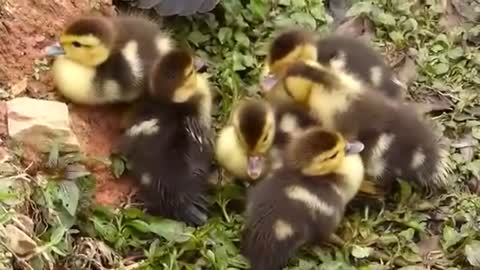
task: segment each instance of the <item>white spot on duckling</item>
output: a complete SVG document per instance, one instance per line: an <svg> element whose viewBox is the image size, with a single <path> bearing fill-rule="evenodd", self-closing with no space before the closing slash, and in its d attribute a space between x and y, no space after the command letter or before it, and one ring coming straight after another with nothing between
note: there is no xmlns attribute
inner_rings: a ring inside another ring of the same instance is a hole
<svg viewBox="0 0 480 270"><path fill-rule="evenodd" d="M417 169L424 164L426 157L421 148L418 148L414 153L411 162L411 168L416 170Z"/></svg>
<svg viewBox="0 0 480 270"><path fill-rule="evenodd" d="M374 177L379 177L384 173L385 167L385 161L383 157L385 153L389 148L394 138L393 134L381 134L375 146L373 147L371 155L369 160L369 164L367 168L367 174L368 174Z"/></svg>
<svg viewBox="0 0 480 270"><path fill-rule="evenodd" d="M293 229L293 228L290 224L285 221L281 219L277 219L273 226L274 233L277 240L282 241L292 236L294 232Z"/></svg>
<svg viewBox="0 0 480 270"><path fill-rule="evenodd" d="M134 125L126 131L127 135L132 137L142 135L152 135L158 132L159 131L158 120L156 119L152 119L144 121Z"/></svg>
<svg viewBox="0 0 480 270"><path fill-rule="evenodd" d="M287 197L293 200L299 201L305 204L307 207L315 212L320 212L321 214L331 216L335 211L335 209L327 203L323 201L317 196L305 188L298 186L288 186L285 190Z"/></svg>
<svg viewBox="0 0 480 270"><path fill-rule="evenodd" d="M284 115L280 120L279 126L281 131L287 133L292 133L299 129L296 118L293 114L288 113Z"/></svg>
<svg viewBox="0 0 480 270"><path fill-rule="evenodd" d="M106 100L120 100L122 94L120 88L121 90L119 83L114 80L106 80L103 84L103 95Z"/></svg>
<svg viewBox="0 0 480 270"><path fill-rule="evenodd" d="M132 74L136 79L136 80L140 80L143 76L143 71L142 62L139 55L138 50L138 44L136 41L132 40L133 41L130 41L125 45L121 51L122 55L124 56L130 67Z"/></svg>
<svg viewBox="0 0 480 270"><path fill-rule="evenodd" d="M333 69L338 70L344 70L344 69L346 66L346 53L343 51L339 51L336 57L332 58L330 61L330 65Z"/></svg>
<svg viewBox="0 0 480 270"><path fill-rule="evenodd" d="M172 50L173 47L173 43L171 39L167 36L163 34L159 35L158 34L156 38L155 39L155 43L157 50L158 51L160 55L162 55Z"/></svg>
<svg viewBox="0 0 480 270"><path fill-rule="evenodd" d="M152 178L149 173L144 173L143 175L142 173L141 180L141 184L145 186L149 186L152 182Z"/></svg>
<svg viewBox="0 0 480 270"><path fill-rule="evenodd" d="M375 66L370 68L370 79L374 87L379 87L381 84L383 75L382 70L382 68L378 66Z"/></svg>
<svg viewBox="0 0 480 270"><path fill-rule="evenodd" d="M448 184L448 178L451 173L452 173L452 163L449 157L449 151L446 149L440 149L439 152L439 160L435 163L438 163L436 165L434 179L436 186L443 187L447 186Z"/></svg>

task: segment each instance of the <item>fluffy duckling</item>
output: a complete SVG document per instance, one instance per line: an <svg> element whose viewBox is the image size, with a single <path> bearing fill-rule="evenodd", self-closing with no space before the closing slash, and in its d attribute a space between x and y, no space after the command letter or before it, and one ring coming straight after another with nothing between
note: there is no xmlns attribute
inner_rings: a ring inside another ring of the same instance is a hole
<svg viewBox="0 0 480 270"><path fill-rule="evenodd" d="M250 261L252 270L279 270L286 266L288 261L302 245L309 243L318 243L322 241L328 241L343 218L346 205L355 195L363 180L364 170L362 161L358 153L362 151L363 145L359 142L348 143L339 133L333 132L317 127L312 127L303 131L290 142L286 146L283 166L273 171L270 176L249 190L247 198L246 226L242 233L241 252Z"/></svg>
<svg viewBox="0 0 480 270"><path fill-rule="evenodd" d="M152 98L146 99L136 117L135 122L125 133L120 146L120 152L128 161L129 171L136 180L141 189L141 194L144 198L146 208L149 213L186 222L191 225L200 225L205 223L208 214L207 209L206 193L208 188L208 178L211 172L213 157L213 147L211 141L211 111L212 99L207 78L195 70L193 57L187 50L174 49L163 56L153 68L151 84Z"/></svg>
<svg viewBox="0 0 480 270"><path fill-rule="evenodd" d="M218 135L215 146L215 153L216 159L220 166L237 179L251 182L256 180L265 175L268 165L268 152L272 146L275 134L275 117L273 108L266 102L262 100L248 99L240 102L233 110L230 123L221 130Z"/></svg>
<svg viewBox="0 0 480 270"><path fill-rule="evenodd" d="M100 16L83 16L72 21L65 29L59 38L59 42L46 48L47 55L56 57L52 67L53 76L56 87L65 97L78 104L94 105L121 102L129 102L138 98L147 88L147 76L152 67L154 60L173 49L174 43L170 36L159 28L157 24L143 17L126 15L111 18Z"/></svg>
<svg viewBox="0 0 480 270"><path fill-rule="evenodd" d="M233 176L239 180L251 183L257 181L266 176L271 169L271 166L277 167L278 157L286 144L292 137L300 131L308 127L315 125L319 125L319 122L302 106L290 101L277 104L275 106L263 100L248 99L240 102L233 111L230 123L219 132L216 143L216 158L220 166L222 167Z"/></svg>
<svg viewBox="0 0 480 270"><path fill-rule="evenodd" d="M296 62L291 65L282 79L276 86L283 90L297 102L311 109L326 128L337 130L349 139L357 139L365 144L365 150L362 154L366 169L367 178L373 179L380 189L388 192L396 178L400 178L415 182L430 191L438 191L444 188L448 183L448 178L451 168L447 157L448 151L440 146L439 139L432 129L410 105L395 101L376 91L368 91L368 86L348 73L330 69L314 61Z"/></svg>
<svg viewBox="0 0 480 270"><path fill-rule="evenodd" d="M306 31L290 30L282 33L274 39L270 46L269 54L267 56L264 73L266 75L262 82L266 97L271 100L280 100L286 97L283 92L278 93L273 91L269 91L272 87L272 77L282 75L290 64L296 61L309 60L316 61L326 66L348 72L355 76L360 80L381 92L394 99L400 99L403 95L403 86L401 82L396 79L393 72L379 53L363 42L354 38L337 36L332 36L324 38L318 39L315 34Z"/></svg>

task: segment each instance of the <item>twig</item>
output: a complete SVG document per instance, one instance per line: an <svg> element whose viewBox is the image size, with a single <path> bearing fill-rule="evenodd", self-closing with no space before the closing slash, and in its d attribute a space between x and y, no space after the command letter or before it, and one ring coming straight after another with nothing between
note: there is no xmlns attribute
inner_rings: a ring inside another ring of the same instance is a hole
<svg viewBox="0 0 480 270"><path fill-rule="evenodd" d="M382 252L376 250L372 250L374 251L368 256L376 260L381 261L390 261L395 265L400 267L404 267L409 265L409 263L403 259L401 258L392 258L386 254ZM329 242L334 245L338 247L343 247L348 245L348 243L347 243L337 235L333 234L328 241Z"/></svg>

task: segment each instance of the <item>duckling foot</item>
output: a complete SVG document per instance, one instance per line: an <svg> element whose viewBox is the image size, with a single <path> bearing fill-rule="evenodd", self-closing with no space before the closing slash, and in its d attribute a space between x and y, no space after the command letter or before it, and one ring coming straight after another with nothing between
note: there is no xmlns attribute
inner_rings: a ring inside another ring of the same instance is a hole
<svg viewBox="0 0 480 270"><path fill-rule="evenodd" d="M381 186L372 179L366 178L362 183L360 187L359 192L361 196L377 198L384 198L385 194Z"/></svg>

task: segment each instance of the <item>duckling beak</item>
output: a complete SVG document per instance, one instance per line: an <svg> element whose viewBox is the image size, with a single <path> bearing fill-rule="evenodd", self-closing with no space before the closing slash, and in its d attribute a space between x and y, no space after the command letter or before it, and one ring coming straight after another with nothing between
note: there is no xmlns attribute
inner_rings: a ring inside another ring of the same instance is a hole
<svg viewBox="0 0 480 270"><path fill-rule="evenodd" d="M271 74L269 74L265 76L260 83L262 88L263 92L268 92L273 89L273 87L277 84L278 80L275 75Z"/></svg>
<svg viewBox="0 0 480 270"><path fill-rule="evenodd" d="M365 146L364 145L362 142L358 141L353 141L355 142L348 142L346 146L346 154L349 155L357 154L363 151Z"/></svg>
<svg viewBox="0 0 480 270"><path fill-rule="evenodd" d="M53 56L64 55L65 53L65 52L62 46L57 42L57 43L51 45L45 48L44 51L47 56Z"/></svg>
<svg viewBox="0 0 480 270"><path fill-rule="evenodd" d="M247 171L248 176L254 180L258 179L262 173L264 165L265 158L261 156L249 156L248 160L248 164Z"/></svg>
<svg viewBox="0 0 480 270"><path fill-rule="evenodd" d="M194 62L194 66L196 70L196 71L200 71L206 67L206 63L201 59L197 57L195 57Z"/></svg>

